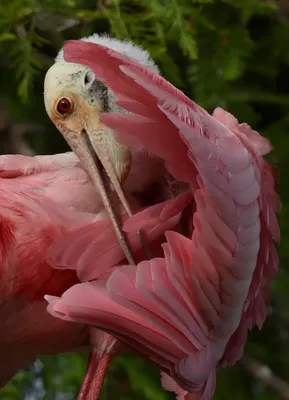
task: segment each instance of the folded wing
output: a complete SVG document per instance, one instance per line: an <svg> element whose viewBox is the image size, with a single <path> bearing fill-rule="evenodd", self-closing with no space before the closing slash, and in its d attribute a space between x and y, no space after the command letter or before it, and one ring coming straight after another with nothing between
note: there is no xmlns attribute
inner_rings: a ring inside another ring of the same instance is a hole
<svg viewBox="0 0 289 400"><path fill-rule="evenodd" d="M100 278L105 273L110 269L124 260L123 252L115 235L114 230L110 221L104 220L89 224L75 230L57 239L48 250L47 255L49 262L56 268L76 270L78 276L81 281L86 281ZM143 234L150 245L150 249L154 252L155 245L151 248L152 242L162 237L166 230L174 228L178 223L180 219L182 211L193 198L193 193L189 190L173 199L156 205L136 214L131 218L124 221L123 229L127 234L128 241L133 252L136 253L140 250L141 244L136 233L141 229ZM143 259L142 254L138 258Z"/></svg>

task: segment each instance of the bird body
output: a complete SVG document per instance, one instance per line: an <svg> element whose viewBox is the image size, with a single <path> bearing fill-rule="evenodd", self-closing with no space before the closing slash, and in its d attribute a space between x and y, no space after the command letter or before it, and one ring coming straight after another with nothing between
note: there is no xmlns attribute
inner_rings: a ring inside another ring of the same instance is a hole
<svg viewBox="0 0 289 400"><path fill-rule="evenodd" d="M45 354L54 354L79 348L88 343L88 330L79 325L64 323L53 318L46 312L45 294L60 295L72 285L79 281L74 271L53 269L48 263L46 257L47 250L56 238L71 230L97 219L102 206L97 202L98 196L90 180L81 167L79 161L73 153L51 156L29 157L17 155L0 156L0 179L1 183L0 196L1 240L0 279L0 315L1 325L0 344L1 358L6 361L0 365L0 385L5 384L18 370L28 366L37 356Z"/></svg>
<svg viewBox="0 0 289 400"><path fill-rule="evenodd" d="M67 320L83 322L111 333L159 366L165 374L162 381L165 388L175 391L180 398L210 400L215 390L216 372L220 367L234 364L242 356L248 330L256 324L261 328L266 316L265 305L269 282L277 271L278 263L274 242L279 241L279 230L275 214L279 207L279 201L274 189L274 181L270 167L262 157L272 149L269 142L245 124L241 124L229 113L219 108L211 115L192 101L153 71L118 52L100 45L81 41L73 41L64 45L64 59L90 68L98 79L114 93L118 105L129 113L104 113L99 116L100 122L113 130L117 141L129 149L145 149L149 154L162 160L167 170L176 180L188 184L189 190L178 197L136 214L125 222L123 230L131 234L140 229L161 225L178 203L178 199L187 195L190 202L194 196L195 208L191 214L193 233L188 237L172 231L165 232L167 241L163 246L164 256L141 262L137 266L125 265L114 269L106 279L76 285L63 294L61 298L51 300L48 310L54 315ZM89 241L83 251L88 257L79 256L73 261L70 255L77 237L69 246L62 246L62 263L81 271L84 263L96 267L92 255L95 251L95 244ZM178 212L182 212L189 202L184 201L179 207ZM93 230L86 237L93 237Z"/></svg>
<svg viewBox="0 0 289 400"><path fill-rule="evenodd" d="M1 323L0 350L4 362L0 367L0 387L4 385L21 369L25 368L41 355L54 354L70 351L87 350L94 347L98 353L110 346L110 337L82 325L62 321L51 316L46 310L47 306L44 295L60 296L71 286L88 277L87 273L77 275L75 271L69 269L53 268L53 264L49 263L49 251L52 245L81 229L88 226L93 228L97 238L103 234L103 227L107 228L104 246L110 247L115 241L115 236L105 208L95 187L73 152L50 156L42 156L30 157L18 155L4 155L0 157L0 216L1 220L0 261L0 319ZM131 191L138 191L138 180L134 188L133 178L127 188L127 195L135 210L139 209L138 203ZM125 257L119 247L112 256L116 264ZM132 172L138 170L138 164L133 162ZM99 253L106 252L100 241ZM94 273L94 278L98 278L101 273ZM160 229L154 237L163 234Z"/></svg>

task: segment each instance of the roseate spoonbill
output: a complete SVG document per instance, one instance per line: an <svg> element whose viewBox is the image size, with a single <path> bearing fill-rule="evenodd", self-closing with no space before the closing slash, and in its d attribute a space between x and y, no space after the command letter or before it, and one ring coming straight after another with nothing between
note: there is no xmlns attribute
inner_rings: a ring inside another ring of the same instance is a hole
<svg viewBox="0 0 289 400"><path fill-rule="evenodd" d="M98 108L97 120L114 131L114 140L134 152L144 148L151 155L163 160L166 168L176 180L186 183L195 200L195 208L191 215L193 234L187 237L171 230L166 233L167 242L163 246L164 256L141 262L136 266L126 265L117 268L105 279L76 285L63 294L60 299L48 298L50 313L63 319L84 323L107 331L158 365L163 372L163 385L168 390L175 391L179 398L196 399L211 399L215 390L216 372L219 368L234 364L242 355L248 329L256 324L261 327L266 316L265 305L269 282L279 266L274 243L280 236L275 214L279 206L270 167L262 157L272 149L268 141L245 124L241 124L230 114L219 108L211 115L158 75L157 71L138 58L135 50L131 55L112 41L95 36L89 40L68 42L64 47L64 59L74 64L55 64L49 75L48 82L55 78L60 96L66 96L68 92L63 92L63 83L68 76L71 98L76 106L82 101L82 109L92 110L82 89L85 70L90 82L103 82L117 111L108 115L104 106ZM90 139L108 175L114 164L117 177L123 179L128 168L126 152L121 148L109 164L99 143L99 136L104 140L104 127L101 135L91 122L95 115L90 111L86 111L86 118L74 119L74 126L79 125L78 132L68 122L73 118L73 111L64 122L55 121L85 165L92 173L79 138L82 129L90 130ZM85 263L97 269L93 256L96 244L89 240L77 257L72 258L73 249L80 237L79 232L70 236L55 262L80 270ZM132 216L123 226L124 231L133 232L161 221L167 206L165 202ZM93 230L86 226L81 233L86 240L94 237Z"/></svg>

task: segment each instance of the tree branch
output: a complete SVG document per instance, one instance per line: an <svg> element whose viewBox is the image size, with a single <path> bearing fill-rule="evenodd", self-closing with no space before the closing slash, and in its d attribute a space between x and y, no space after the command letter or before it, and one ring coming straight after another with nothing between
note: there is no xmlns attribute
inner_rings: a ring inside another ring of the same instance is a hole
<svg viewBox="0 0 289 400"><path fill-rule="evenodd" d="M266 365L261 363L253 358L247 357L242 358L242 362L248 372L256 378L260 380L276 392L277 392L281 399L289 400L289 384L274 374L270 368Z"/></svg>

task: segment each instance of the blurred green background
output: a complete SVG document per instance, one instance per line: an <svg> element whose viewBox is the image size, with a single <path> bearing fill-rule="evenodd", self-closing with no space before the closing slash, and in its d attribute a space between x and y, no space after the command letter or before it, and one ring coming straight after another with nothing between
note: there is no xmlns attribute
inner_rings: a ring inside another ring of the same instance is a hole
<svg viewBox="0 0 289 400"><path fill-rule="evenodd" d="M140 44L149 51L160 67L164 76L198 103L210 111L219 106L229 110L241 121L247 122L271 140L276 149L269 158L278 171L285 176L289 164L289 0L272 1L268 0L125 0L0 0L0 153L44 154L66 151L66 145L47 117L43 102L43 83L45 72L52 63L64 40L86 36L96 32L108 32L113 36ZM280 273L272 284L271 301L268 307L268 318L261 332L254 330L249 335L244 359L233 368L219 372L215 399L225 400L258 399L266 400L289 399L289 348L289 277L288 273L289 247L289 187L288 178L283 178L279 186L283 205L280 221L282 233L282 242L279 249L280 263ZM75 399L85 368L85 355L70 354L53 357L45 357L26 370L18 374L6 388L0 392L0 400L64 400ZM103 400L163 400L173 398L161 389L158 370L131 353L116 359L110 369L102 395Z"/></svg>

